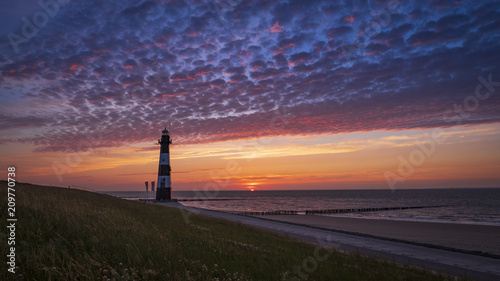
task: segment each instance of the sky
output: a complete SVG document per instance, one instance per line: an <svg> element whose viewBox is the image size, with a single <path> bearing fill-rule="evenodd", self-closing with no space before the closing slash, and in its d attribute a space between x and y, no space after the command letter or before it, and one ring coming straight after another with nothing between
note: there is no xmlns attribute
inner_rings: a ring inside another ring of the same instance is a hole
<svg viewBox="0 0 500 281"><path fill-rule="evenodd" d="M21 0L0 2L0 165L4 171L0 178L7 179L7 167L15 166L17 181L60 186L78 186L101 190L144 190L144 182L157 180L159 149L157 140L166 126L174 143L171 148L172 190L197 190L212 192L219 190L276 189L381 189L475 187L500 187L500 1L451 1L433 0L411 1L262 1L225 0L203 1L118 1Z"/></svg>

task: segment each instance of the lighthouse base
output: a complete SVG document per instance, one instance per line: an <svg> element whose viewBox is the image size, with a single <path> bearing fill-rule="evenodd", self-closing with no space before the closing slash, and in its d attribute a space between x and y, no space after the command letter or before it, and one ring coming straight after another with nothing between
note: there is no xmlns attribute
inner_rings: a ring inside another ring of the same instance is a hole
<svg viewBox="0 0 500 281"><path fill-rule="evenodd" d="M170 187L166 188L166 187L164 188L157 188L156 193L156 200L158 201L171 200L172 198L171 193L171 189Z"/></svg>

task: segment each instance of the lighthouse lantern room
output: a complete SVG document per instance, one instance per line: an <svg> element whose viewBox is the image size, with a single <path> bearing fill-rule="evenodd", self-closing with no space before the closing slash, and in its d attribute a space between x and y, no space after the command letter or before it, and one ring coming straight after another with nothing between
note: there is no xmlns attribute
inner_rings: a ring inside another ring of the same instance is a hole
<svg viewBox="0 0 500 281"><path fill-rule="evenodd" d="M160 145L160 151L159 164L157 185L156 196L156 200L172 200L171 191L171 177L170 179L171 171L169 155L169 146L172 142L169 135L169 131L165 128L162 132L162 135L158 142Z"/></svg>

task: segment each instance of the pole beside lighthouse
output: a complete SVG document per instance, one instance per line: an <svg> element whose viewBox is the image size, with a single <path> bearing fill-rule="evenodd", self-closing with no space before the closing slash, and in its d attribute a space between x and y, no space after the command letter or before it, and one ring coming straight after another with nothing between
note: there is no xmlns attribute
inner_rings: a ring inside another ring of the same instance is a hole
<svg viewBox="0 0 500 281"><path fill-rule="evenodd" d="M166 128L162 131L162 135L158 142L160 145L160 152L159 165L157 185L156 194L156 200L172 200L171 191L171 171L169 155L169 145L173 142L170 138L168 130Z"/></svg>

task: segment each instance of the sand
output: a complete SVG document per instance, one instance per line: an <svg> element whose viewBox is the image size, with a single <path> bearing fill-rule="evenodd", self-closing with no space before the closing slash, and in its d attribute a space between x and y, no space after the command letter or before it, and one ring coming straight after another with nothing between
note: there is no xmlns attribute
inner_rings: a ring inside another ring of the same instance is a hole
<svg viewBox="0 0 500 281"><path fill-rule="evenodd" d="M184 218L189 224L189 214L185 210L198 214L236 222L252 226L284 235L310 243L335 248L340 251L353 252L379 257L398 262L454 274L466 274L471 277L480 280L500 280L500 258L494 258L482 255L466 253L462 251L452 251L438 247L427 247L413 243L402 243L394 240L380 239L384 233L389 235L407 238L412 236L419 237L432 237L437 235L428 234L443 228L449 237L441 239L456 242L447 245L463 244L455 241L479 241L474 244L487 245L485 252L493 253L498 252L498 243L494 238L498 233L498 227L484 227L474 225L456 226L433 224L428 225L410 222L381 221L375 220L371 221L354 219L314 216L265 216L257 217L245 216L184 206L176 202L162 203L162 205L181 209ZM362 231L378 237L369 237L344 233L340 231L330 230L333 225L338 230L343 225L344 231L355 230ZM462 227L466 227L467 232L462 232ZM454 233L454 227L458 227L458 231ZM278 219L284 221L272 220L270 218ZM484 231L488 235L481 235ZM497 250L487 251L491 248ZM324 226L330 226L329 230Z"/></svg>
<svg viewBox="0 0 500 281"><path fill-rule="evenodd" d="M369 219L336 217L313 215L267 215L256 217L304 225L353 233L365 234L373 236L406 241L415 243L431 245L473 252L480 252L500 256L500 226L496 226L469 224L422 222L389 220Z"/></svg>

